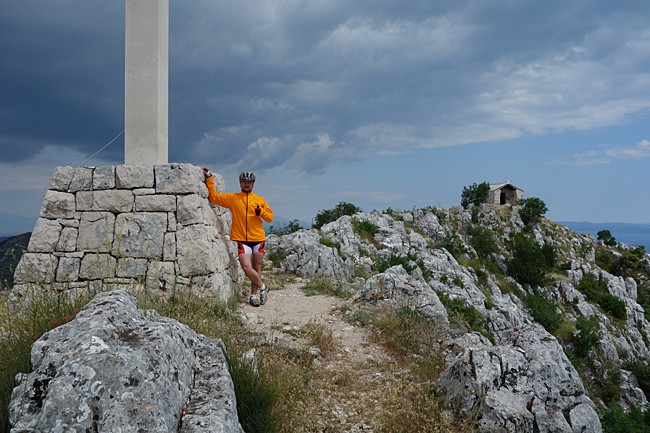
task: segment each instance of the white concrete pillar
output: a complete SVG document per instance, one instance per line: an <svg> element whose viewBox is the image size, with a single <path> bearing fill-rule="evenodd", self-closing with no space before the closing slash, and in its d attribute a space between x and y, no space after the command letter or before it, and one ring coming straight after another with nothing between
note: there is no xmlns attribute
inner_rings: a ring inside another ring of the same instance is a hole
<svg viewBox="0 0 650 433"><path fill-rule="evenodd" d="M168 44L169 22L169 0L126 0L125 61L125 165L151 165L168 163Z"/></svg>

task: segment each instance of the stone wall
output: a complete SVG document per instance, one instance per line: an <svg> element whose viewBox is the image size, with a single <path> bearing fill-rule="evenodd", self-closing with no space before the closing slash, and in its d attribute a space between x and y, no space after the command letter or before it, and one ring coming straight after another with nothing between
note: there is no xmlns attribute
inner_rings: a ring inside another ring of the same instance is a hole
<svg viewBox="0 0 650 433"><path fill-rule="evenodd" d="M224 300L237 293L244 276L237 263L235 246L229 241L230 215L229 211L209 205L201 168L188 164L168 164L151 166L56 167L28 246L14 274L15 285L10 295L10 305L15 306L27 300L26 295L32 291L47 290L66 291L73 295L87 292L96 293L120 287L166 291L184 287L204 294L215 295ZM223 191L223 177L215 175L216 190Z"/></svg>

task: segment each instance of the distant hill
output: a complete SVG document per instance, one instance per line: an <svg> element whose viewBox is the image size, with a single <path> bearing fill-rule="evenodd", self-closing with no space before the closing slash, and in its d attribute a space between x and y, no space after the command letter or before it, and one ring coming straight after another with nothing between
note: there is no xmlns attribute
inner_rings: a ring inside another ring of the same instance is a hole
<svg viewBox="0 0 650 433"><path fill-rule="evenodd" d="M615 237L616 241L633 246L645 246L646 251L650 252L650 224L616 223L599 223L585 222L563 221L556 221L566 226L577 233L591 234L597 239L597 233L602 230L609 230L611 234Z"/></svg>
<svg viewBox="0 0 650 433"><path fill-rule="evenodd" d="M270 223L263 222L264 228L268 234L271 228L276 229L276 230L286 226L293 221L283 217L279 216L275 216L273 221ZM302 221L298 221L298 224L303 228L308 229L312 227L312 225L310 222Z"/></svg>
<svg viewBox="0 0 650 433"><path fill-rule="evenodd" d="M0 287L3 289L13 286L13 273L22 255L27 249L31 233L23 233L23 234L4 239L0 243Z"/></svg>

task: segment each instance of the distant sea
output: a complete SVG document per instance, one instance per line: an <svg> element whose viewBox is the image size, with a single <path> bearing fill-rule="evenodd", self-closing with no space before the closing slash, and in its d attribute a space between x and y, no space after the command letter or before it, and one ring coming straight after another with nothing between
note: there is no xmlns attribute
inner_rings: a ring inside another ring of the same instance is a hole
<svg viewBox="0 0 650 433"><path fill-rule="evenodd" d="M596 223L586 222L558 221L557 222L566 226L577 233L586 234L592 234L597 240L597 233L602 230L609 230L611 234L617 242L624 243L631 246L645 246L646 252L650 253L650 224L614 223Z"/></svg>

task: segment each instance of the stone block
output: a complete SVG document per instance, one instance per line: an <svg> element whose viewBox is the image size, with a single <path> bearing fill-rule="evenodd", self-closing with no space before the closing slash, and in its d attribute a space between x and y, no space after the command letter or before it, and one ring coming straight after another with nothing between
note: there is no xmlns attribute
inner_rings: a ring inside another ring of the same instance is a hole
<svg viewBox="0 0 650 433"><path fill-rule="evenodd" d="M63 257L59 259L58 266L56 272L56 282L69 282L77 280L79 276L81 261L81 259L77 258L73 258Z"/></svg>
<svg viewBox="0 0 650 433"><path fill-rule="evenodd" d="M181 229L176 233L177 251L177 262L179 267L180 275L188 277L196 275L208 274L214 272L218 269L218 263L228 263L230 257L224 257L221 253L217 239L218 235L216 229L212 227L201 225L192 225Z"/></svg>
<svg viewBox="0 0 650 433"><path fill-rule="evenodd" d="M75 167L72 178L70 184L68 188L68 192L75 192L87 190L92 190L93 169L88 167Z"/></svg>
<svg viewBox="0 0 650 433"><path fill-rule="evenodd" d="M93 190L104 190L111 189L115 188L115 166L104 166L95 168L93 175Z"/></svg>
<svg viewBox="0 0 650 433"><path fill-rule="evenodd" d="M138 189L133 189L133 192L134 196L153 195L156 193L155 188L136 188Z"/></svg>
<svg viewBox="0 0 650 433"><path fill-rule="evenodd" d="M117 277L124 278L131 278L144 277L147 271L148 261L146 258L140 258L124 257L118 259L117 272Z"/></svg>
<svg viewBox="0 0 650 433"><path fill-rule="evenodd" d="M76 251L78 235L78 229L74 227L63 227L58 241L56 247L56 251L63 252L72 252Z"/></svg>
<svg viewBox="0 0 650 433"><path fill-rule="evenodd" d="M163 195L159 194L157 195L153 195L135 196L135 212L172 212L176 211L176 195Z"/></svg>
<svg viewBox="0 0 650 433"><path fill-rule="evenodd" d="M154 185L154 170L152 166L144 165L121 165L116 167L116 188L121 189L152 188Z"/></svg>
<svg viewBox="0 0 650 433"><path fill-rule="evenodd" d="M130 257L153 258L162 259L163 253L164 237L167 227L167 213L157 212L150 212L146 213L127 213L119 214L116 219L114 244L113 245L113 255L120 257Z"/></svg>
<svg viewBox="0 0 650 433"><path fill-rule="evenodd" d="M27 250L31 252L54 252L56 248L62 228L58 221L45 218L39 218L36 223L29 241L28 249Z"/></svg>
<svg viewBox="0 0 650 433"><path fill-rule="evenodd" d="M180 224L184 226L195 224L205 224L205 219L203 209L207 204L207 201L196 194L188 194L190 195L179 196L178 201L178 207L176 215L177 221Z"/></svg>
<svg viewBox="0 0 650 433"><path fill-rule="evenodd" d="M16 284L27 283L33 283L37 285L42 284L48 284L54 281L55 272L57 267L58 259L53 255L45 253L24 253L14 273L14 281Z"/></svg>
<svg viewBox="0 0 650 433"><path fill-rule="evenodd" d="M113 244L115 229L115 215L110 212L82 212L77 243L77 248L79 251L100 252L110 252L112 248Z"/></svg>
<svg viewBox="0 0 650 433"><path fill-rule="evenodd" d="M166 233L164 238L163 255L163 261L175 261L177 257L176 252L176 233Z"/></svg>
<svg viewBox="0 0 650 433"><path fill-rule="evenodd" d="M45 218L54 219L61 218L65 219L74 218L76 209L75 195L70 193L50 190L47 190L40 212L40 217Z"/></svg>
<svg viewBox="0 0 650 433"><path fill-rule="evenodd" d="M79 276L84 279L91 280L110 278L115 277L116 271L116 259L109 254L99 254L87 253L81 261Z"/></svg>
<svg viewBox="0 0 650 433"><path fill-rule="evenodd" d="M156 192L159 194L200 194L202 189L205 190L204 180L204 176L201 168L188 164L169 164L165 165L155 165L155 178Z"/></svg>
<svg viewBox="0 0 650 433"><path fill-rule="evenodd" d="M174 262L156 261L151 261L148 265L146 280L146 287L150 289L156 289L165 291L174 289L176 281L176 271Z"/></svg>
<svg viewBox="0 0 650 433"><path fill-rule="evenodd" d="M67 192L75 172L75 168L70 166L60 166L55 168L52 177L50 181L49 189L58 191Z"/></svg>
<svg viewBox="0 0 650 433"><path fill-rule="evenodd" d="M115 213L128 212L133 211L134 201L134 196L132 192L128 190L100 190L98 191L82 191L77 194L77 209L83 211L106 211Z"/></svg>

